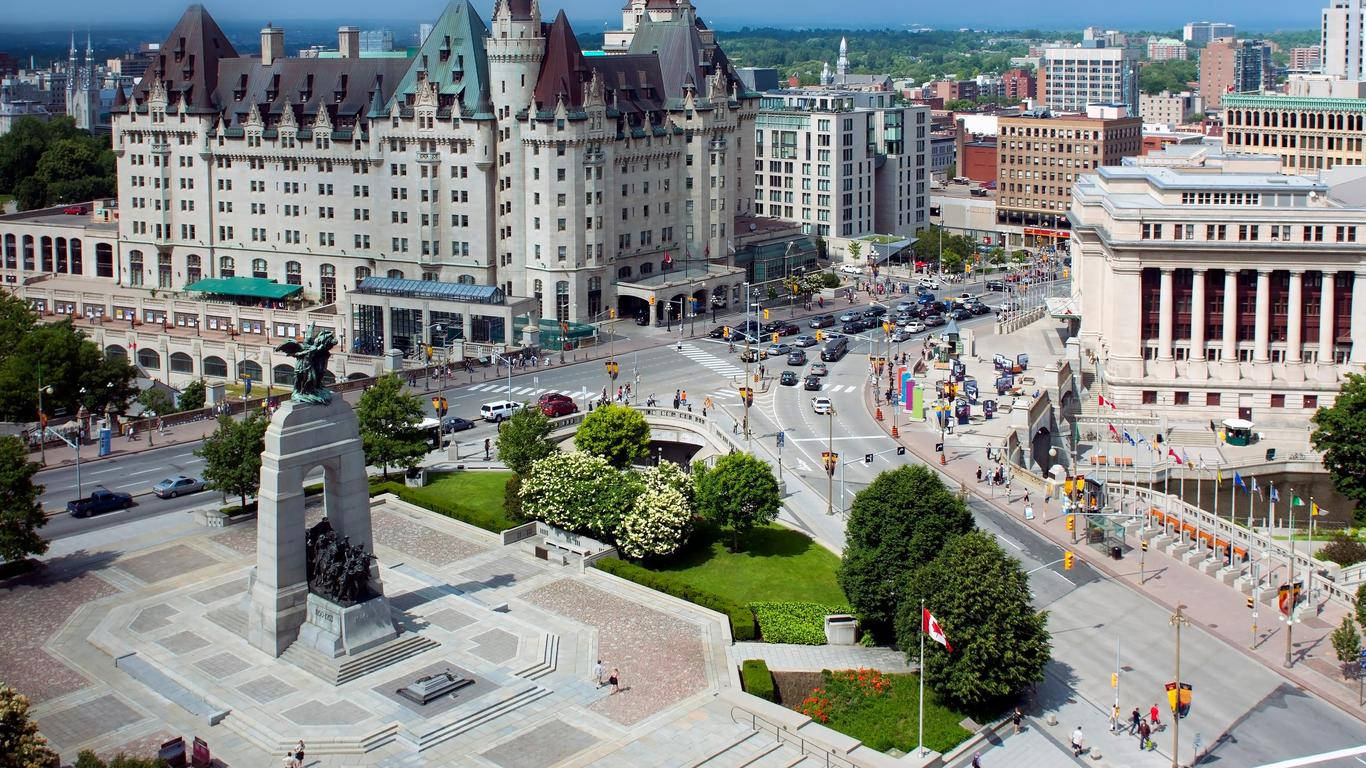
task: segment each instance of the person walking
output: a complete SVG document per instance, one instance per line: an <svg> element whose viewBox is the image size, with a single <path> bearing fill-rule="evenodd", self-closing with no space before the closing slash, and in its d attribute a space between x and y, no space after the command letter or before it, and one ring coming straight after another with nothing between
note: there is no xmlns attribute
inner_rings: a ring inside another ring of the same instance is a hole
<svg viewBox="0 0 1366 768"><path fill-rule="evenodd" d="M604 665L601 659L599 658L593 668L593 677L597 688L601 688L603 684Z"/></svg>
<svg viewBox="0 0 1366 768"><path fill-rule="evenodd" d="M1155 702L1151 707L1149 712L1150 722L1153 730L1161 730L1161 725L1159 717L1160 711L1158 706Z"/></svg>
<svg viewBox="0 0 1366 768"><path fill-rule="evenodd" d="M296 746L294 752L294 757L298 766L304 766L305 750L305 745L303 740L301 739Z"/></svg>
<svg viewBox="0 0 1366 768"><path fill-rule="evenodd" d="M610 695L614 695L620 692L620 683L619 670L614 667L608 681L612 689Z"/></svg>
<svg viewBox="0 0 1366 768"><path fill-rule="evenodd" d="M1112 707L1109 720L1109 728L1112 733L1118 733L1122 730L1121 723L1121 713L1117 702Z"/></svg>
<svg viewBox="0 0 1366 768"><path fill-rule="evenodd" d="M1138 708L1136 706L1132 711L1130 716L1129 733L1130 735L1134 735L1138 730L1143 721L1142 716Z"/></svg>
<svg viewBox="0 0 1366 768"><path fill-rule="evenodd" d="M1071 746L1073 751L1074 757L1079 757L1085 750L1085 742L1081 727L1079 726L1071 733Z"/></svg>
<svg viewBox="0 0 1366 768"><path fill-rule="evenodd" d="M1023 717L1022 712L1019 707L1016 707L1011 716L1011 720L1014 734L1019 734L1022 729L1021 725Z"/></svg>
<svg viewBox="0 0 1366 768"><path fill-rule="evenodd" d="M485 438L484 445L485 461L490 460L490 456L491 442L490 438Z"/></svg>
<svg viewBox="0 0 1366 768"><path fill-rule="evenodd" d="M981 484L983 474L982 469L980 463L976 470L976 478L978 483Z"/></svg>
<svg viewBox="0 0 1366 768"><path fill-rule="evenodd" d="M1141 752L1146 749L1151 735L1151 729L1148 723L1140 719L1140 721L1137 729L1139 748Z"/></svg>

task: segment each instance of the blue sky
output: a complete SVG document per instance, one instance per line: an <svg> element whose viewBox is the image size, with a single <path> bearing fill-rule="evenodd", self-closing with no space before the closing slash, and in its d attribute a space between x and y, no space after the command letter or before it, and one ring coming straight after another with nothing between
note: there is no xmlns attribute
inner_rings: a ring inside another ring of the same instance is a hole
<svg viewBox="0 0 1366 768"><path fill-rule="evenodd" d="M750 0L740 4L720 0L694 0L701 14L715 25L764 24L791 26L819 24L843 26L900 26L915 23L944 27L1041 28L1077 28L1091 24L1137 28L1176 28L1193 18L1230 21L1251 29L1316 28L1321 4L1315 0L1288 3L1263 0L1151 0L1129 3L1097 3L1093 0L978 0L972 3L888 2L884 0L845 0L818 2L811 0ZM372 0L301 0L284 6L276 0L209 0L205 4L216 18L245 20L334 19L375 19L381 9L386 18L401 21L435 18L444 0L387 0L381 5ZM140 22L174 18L185 8L186 0L135 0L131 3L112 3L107 0L62 0L56 3L26 3L9 0L0 4L0 23L70 24L76 18L81 26L113 22L129 23L131 10ZM562 6L574 20L618 18L622 0L546 0L541 9L548 19ZM493 0L476 0L475 6L487 19Z"/></svg>

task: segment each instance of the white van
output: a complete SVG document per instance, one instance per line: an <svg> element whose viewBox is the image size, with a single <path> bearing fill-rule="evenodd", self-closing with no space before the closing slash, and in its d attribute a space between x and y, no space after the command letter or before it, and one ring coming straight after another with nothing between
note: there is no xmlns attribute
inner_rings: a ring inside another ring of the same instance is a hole
<svg viewBox="0 0 1366 768"><path fill-rule="evenodd" d="M511 415L522 407L522 403L513 401L495 401L482 404L480 411L481 417L486 421L497 423L510 417Z"/></svg>

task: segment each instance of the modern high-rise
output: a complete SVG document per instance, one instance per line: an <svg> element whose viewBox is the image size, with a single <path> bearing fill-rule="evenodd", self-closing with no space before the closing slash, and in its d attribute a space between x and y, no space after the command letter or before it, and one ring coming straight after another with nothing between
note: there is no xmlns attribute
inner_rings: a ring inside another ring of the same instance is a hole
<svg viewBox="0 0 1366 768"><path fill-rule="evenodd" d="M1366 80L1366 58L1363 54L1363 26L1366 22L1366 15L1363 11L1363 0L1331 0L1329 6L1322 11L1321 26L1321 73L1351 80Z"/></svg>
<svg viewBox="0 0 1366 768"><path fill-rule="evenodd" d="M765 93L755 125L754 214L797 221L805 233L828 237L859 237L872 234L911 235L927 225L929 194L929 109L925 106L895 106L892 93L807 89Z"/></svg>
<svg viewBox="0 0 1366 768"><path fill-rule="evenodd" d="M1084 45L1077 47L1047 47L1040 61L1038 73L1038 92L1041 105L1055 111L1072 112L1084 112L1089 104L1124 104L1133 115L1138 113L1138 76L1137 63L1131 48L1089 47Z"/></svg>
<svg viewBox="0 0 1366 768"><path fill-rule="evenodd" d="M1230 38L1219 38L1210 42L1201 53L1199 64L1200 91L1205 108L1218 110L1225 95L1233 93L1257 93L1268 87L1271 83L1273 64L1270 46L1261 40L1237 40Z"/></svg>
<svg viewBox="0 0 1366 768"><path fill-rule="evenodd" d="M1184 25L1183 32L1183 41L1198 46L1203 46L1215 39L1223 37L1236 37L1235 25L1227 23L1204 21L1199 22L1191 22Z"/></svg>

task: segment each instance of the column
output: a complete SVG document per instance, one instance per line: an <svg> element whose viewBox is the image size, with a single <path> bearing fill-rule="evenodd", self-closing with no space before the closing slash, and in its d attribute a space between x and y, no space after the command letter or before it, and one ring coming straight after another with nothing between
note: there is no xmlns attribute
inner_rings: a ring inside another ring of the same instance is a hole
<svg viewBox="0 0 1366 768"><path fill-rule="evenodd" d="M1257 273L1256 292L1256 307L1254 345L1254 362L1261 363L1269 363L1270 303L1270 269L1259 269Z"/></svg>
<svg viewBox="0 0 1366 768"><path fill-rule="evenodd" d="M1161 271L1159 291L1159 333L1158 360L1171 360L1173 356L1172 349L1173 325L1173 272L1171 268L1163 267Z"/></svg>
<svg viewBox="0 0 1366 768"><path fill-rule="evenodd" d="M1354 364L1359 364L1366 361L1366 273L1358 272L1354 275L1352 298L1352 307L1350 329L1352 343L1350 361Z"/></svg>
<svg viewBox="0 0 1366 768"><path fill-rule="evenodd" d="M1222 323L1222 344L1221 359L1227 363L1237 363L1236 343L1237 281L1237 269L1225 269L1224 278L1224 293Z"/></svg>
<svg viewBox="0 0 1366 768"><path fill-rule="evenodd" d="M1333 365L1334 293L1334 272L1324 271L1322 275L1319 327L1319 343L1318 360L1321 365Z"/></svg>
<svg viewBox="0 0 1366 768"><path fill-rule="evenodd" d="M1189 357L1192 360L1201 361L1205 360L1205 325L1206 321L1205 290L1205 269L1193 269L1192 280L1190 349Z"/></svg>
<svg viewBox="0 0 1366 768"><path fill-rule="evenodd" d="M1303 270L1291 270L1288 294L1287 351L1286 362L1291 363L1300 363L1302 359L1302 325L1303 321L1302 312L1302 286Z"/></svg>

